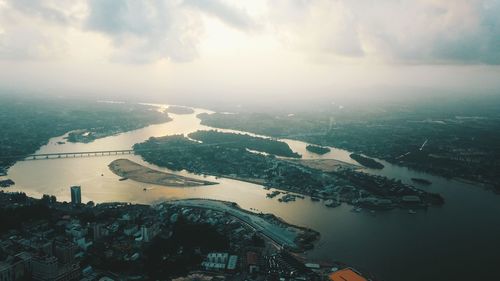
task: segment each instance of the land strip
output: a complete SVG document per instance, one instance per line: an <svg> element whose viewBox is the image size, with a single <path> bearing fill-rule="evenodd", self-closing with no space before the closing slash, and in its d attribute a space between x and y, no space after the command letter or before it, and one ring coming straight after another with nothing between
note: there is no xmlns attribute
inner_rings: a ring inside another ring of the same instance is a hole
<svg viewBox="0 0 500 281"><path fill-rule="evenodd" d="M128 178L139 182L174 187L189 187L209 185L213 185L218 183L200 180L155 170L149 168L127 159L117 159L110 163L109 166L110 170L117 175L123 178Z"/></svg>

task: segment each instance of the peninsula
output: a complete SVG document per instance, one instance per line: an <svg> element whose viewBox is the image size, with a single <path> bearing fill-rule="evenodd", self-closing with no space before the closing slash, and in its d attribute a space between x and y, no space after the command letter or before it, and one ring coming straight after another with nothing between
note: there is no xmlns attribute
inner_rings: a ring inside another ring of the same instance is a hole
<svg viewBox="0 0 500 281"><path fill-rule="evenodd" d="M292 252L301 252L313 248L313 244L319 239L320 233L311 229L292 225L277 217L271 214L258 214L242 209L236 203L222 201L203 199L186 199L184 200L168 201L163 204L187 208L206 209L225 214L247 225L266 238L272 241L277 246L281 246Z"/></svg>

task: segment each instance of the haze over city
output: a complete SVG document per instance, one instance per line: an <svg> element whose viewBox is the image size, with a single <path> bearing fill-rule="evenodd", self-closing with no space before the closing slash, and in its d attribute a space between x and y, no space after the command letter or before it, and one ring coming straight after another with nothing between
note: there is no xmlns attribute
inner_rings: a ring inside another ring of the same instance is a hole
<svg viewBox="0 0 500 281"><path fill-rule="evenodd" d="M52 0L0 0L0 281L111 281L127 280L222 281L437 281L500 280L500 16L500 0Z"/></svg>

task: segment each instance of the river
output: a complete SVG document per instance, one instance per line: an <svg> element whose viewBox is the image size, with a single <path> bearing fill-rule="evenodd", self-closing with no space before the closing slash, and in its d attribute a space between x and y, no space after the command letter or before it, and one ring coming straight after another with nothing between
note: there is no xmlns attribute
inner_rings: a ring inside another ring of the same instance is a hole
<svg viewBox="0 0 500 281"><path fill-rule="evenodd" d="M7 178L13 179L17 184L7 189L11 191L22 191L33 197L40 197L44 194L55 195L59 201L70 201L69 186L82 185L82 201L106 202L115 201L139 203L153 203L169 199L194 198L206 198L233 201L245 209L274 214L291 223L312 228L321 233L321 239L313 250L307 253L307 257L313 261L328 260L342 261L375 274L381 280L391 281L418 280L500 280L500 197L482 187L417 172L384 162L385 168L381 170L365 169L369 173L383 175L410 183L412 177L424 178L432 181L432 185L422 188L439 193L445 198L445 205L417 211L415 215L403 210L382 211L374 213L365 211L353 212L351 206L344 204L336 208L327 208L320 202L313 202L308 198L282 204L275 199L267 199L265 195L268 191L257 185L239 181L208 176L203 178L220 183L214 186L187 188L173 188L140 183L129 180L122 181L106 167L113 159L126 158L158 170L171 171L144 162L139 156L130 155L52 159L18 162L8 170ZM50 139L49 143L40 148L37 153L130 149L133 144L155 137L174 134L186 134L194 131L212 128L200 124L196 114L211 111L195 108L195 113L188 115L170 114L174 121L155 125L96 140L90 143L57 143L65 140L63 136ZM295 152L302 154L304 158L331 158L353 163L348 151L332 148L331 152L321 156L310 153L305 149L307 143L293 140L285 140ZM201 178L183 171L178 174Z"/></svg>

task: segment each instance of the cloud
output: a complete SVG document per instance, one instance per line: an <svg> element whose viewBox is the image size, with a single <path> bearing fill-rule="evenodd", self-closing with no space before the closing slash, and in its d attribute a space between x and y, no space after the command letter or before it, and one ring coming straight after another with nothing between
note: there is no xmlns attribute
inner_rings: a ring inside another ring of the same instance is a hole
<svg viewBox="0 0 500 281"><path fill-rule="evenodd" d="M269 20L283 41L298 49L314 54L322 53L342 57L370 57L380 60L401 63L422 63L426 64L445 63L467 63L500 64L500 4L500 0L447 0L359 1L339 0L335 1L321 0L270 0L270 13Z"/></svg>
<svg viewBox="0 0 500 281"><path fill-rule="evenodd" d="M43 1L39 0L9 0L8 2L12 8L20 11L31 16L42 18L51 21L66 24L69 19L68 14L64 13L64 9L63 2L59 1L55 1L47 0Z"/></svg>
<svg viewBox="0 0 500 281"><path fill-rule="evenodd" d="M196 46L203 28L197 18L190 15L181 8L178 1L158 1L110 0L106 1L96 0L90 0L89 5L90 13L84 25L88 30L101 33L111 38L116 49L113 59L119 61L124 61L136 63L149 63L164 58L177 62L190 61L197 56Z"/></svg>
<svg viewBox="0 0 500 281"><path fill-rule="evenodd" d="M79 1L76 1L71 3L54 0L39 1L33 0L9 0L0 2L0 58L6 60L34 60L59 58L66 50L66 43L63 37L64 29L73 19L73 11L70 7Z"/></svg>
<svg viewBox="0 0 500 281"><path fill-rule="evenodd" d="M416 0L386 1L362 0L358 1L342 0L265 0L244 2L227 0L0 0L0 59L27 59L50 58L64 55L68 39L66 31L71 30L83 33L99 34L110 42L110 59L117 62L138 63L149 63L164 59L176 62L194 61L199 55L199 49L206 33L203 16L207 15L218 19L224 24L253 37L253 32L277 39L283 44L277 48L290 49L304 53L319 60L328 62L332 59L372 60L400 64L500 64L500 0ZM256 2L265 2L264 9L257 9L257 15L247 12Z"/></svg>
<svg viewBox="0 0 500 281"><path fill-rule="evenodd" d="M270 8L269 19L278 35L283 41L300 50L314 54L318 53L323 54L331 54L346 57L360 57L364 55L355 20L352 14L341 1L334 1L322 0L318 1L298 0L278 0L269 2Z"/></svg>
<svg viewBox="0 0 500 281"><path fill-rule="evenodd" d="M361 10L359 6L351 5L350 9L358 11L358 22L361 31L367 42L373 46L378 54L396 61L423 63L477 63L500 64L500 47L498 40L500 33L500 20L497 15L500 14L500 0L488 1L452 0L454 1L401 1L396 4L377 5L368 9Z"/></svg>
<svg viewBox="0 0 500 281"><path fill-rule="evenodd" d="M218 0L185 0L183 5L195 8L204 13L214 16L223 22L232 27L246 31L251 30L257 27L257 25L255 22L248 14L245 10L234 7Z"/></svg>

